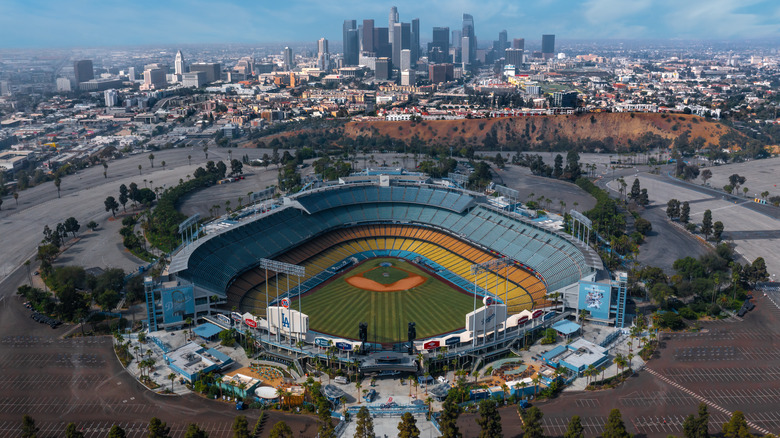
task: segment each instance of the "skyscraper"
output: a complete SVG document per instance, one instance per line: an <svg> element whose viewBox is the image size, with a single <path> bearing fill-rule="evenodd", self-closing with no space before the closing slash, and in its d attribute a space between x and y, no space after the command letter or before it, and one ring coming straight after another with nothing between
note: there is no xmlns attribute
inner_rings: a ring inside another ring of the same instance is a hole
<svg viewBox="0 0 780 438"><path fill-rule="evenodd" d="M395 25L399 20L399 16L398 11L396 6L392 6L390 10L389 16L388 27L388 31L389 43L392 44L394 40L394 33Z"/></svg>
<svg viewBox="0 0 780 438"><path fill-rule="evenodd" d="M449 56L449 41L450 33L448 27L433 27L432 41L428 45L428 54L429 62L434 63L442 63L447 61Z"/></svg>
<svg viewBox="0 0 780 438"><path fill-rule="evenodd" d="M181 50L180 50L176 53L174 66L175 70L174 73L177 75L181 75L186 72L185 66L185 62Z"/></svg>
<svg viewBox="0 0 780 438"><path fill-rule="evenodd" d="M374 46L376 54L376 57L383 57L392 58L392 47L391 43L388 38L389 33L389 29L385 27L374 27Z"/></svg>
<svg viewBox="0 0 780 438"><path fill-rule="evenodd" d="M318 49L317 64L317 68L324 71L328 71L330 68L330 58L328 50L328 40L324 38L318 39Z"/></svg>
<svg viewBox="0 0 780 438"><path fill-rule="evenodd" d="M343 25L343 41L344 65L357 65L358 55L358 50L357 25L356 20L344 20Z"/></svg>
<svg viewBox="0 0 780 438"><path fill-rule="evenodd" d="M410 23L396 23L393 35L394 38L392 48L392 60L393 68L398 68L400 65L401 50L406 49L410 49L411 37Z"/></svg>
<svg viewBox="0 0 780 438"><path fill-rule="evenodd" d="M374 42L374 19L369 19L367 20L363 20L363 26L362 30L363 34L362 39L362 51L376 53L376 48Z"/></svg>
<svg viewBox="0 0 780 438"><path fill-rule="evenodd" d="M497 53L497 57L501 58L506 56L505 55L505 51L507 48L507 32L506 30L502 30L499 34L499 40L498 38L499 46L499 53Z"/></svg>
<svg viewBox="0 0 780 438"><path fill-rule="evenodd" d="M375 76L376 80L385 80L389 79L390 73L390 59L386 57L380 57L376 59L375 66Z"/></svg>
<svg viewBox="0 0 780 438"><path fill-rule="evenodd" d="M461 30L452 30L451 42L452 46L452 47L459 48L461 43L462 34Z"/></svg>
<svg viewBox="0 0 780 438"><path fill-rule="evenodd" d="M464 51L462 56L464 65L470 65L476 61L476 47L477 43L475 35L474 20L472 15L463 13L463 17L461 38L462 43L468 41L468 47L461 46L462 50ZM468 62L466 62L466 58L468 58ZM469 56L466 56L466 51ZM469 38L467 40L463 38Z"/></svg>
<svg viewBox="0 0 780 438"><path fill-rule="evenodd" d="M91 60L80 60L74 62L74 70L76 85L82 82L85 82L94 79L94 75L93 64Z"/></svg>
<svg viewBox="0 0 780 438"><path fill-rule="evenodd" d="M114 89L104 90L104 98L105 106L108 107L113 107L117 106L118 102L118 94L116 90Z"/></svg>
<svg viewBox="0 0 780 438"><path fill-rule="evenodd" d="M522 38L517 38L513 39L512 47L513 49L517 49L524 50L524 39Z"/></svg>
<svg viewBox="0 0 780 438"><path fill-rule="evenodd" d="M420 54L419 55L420 47L420 23L419 18L414 18L411 23L411 41L410 45L411 57L411 66L416 67Z"/></svg>
<svg viewBox="0 0 780 438"><path fill-rule="evenodd" d="M136 71L135 67L129 67L128 70L128 79L131 81L135 81L137 77L136 75Z"/></svg>
<svg viewBox="0 0 780 438"><path fill-rule="evenodd" d="M461 57L462 67L465 69L471 65L474 61L470 56L470 51L469 49L471 44L470 37L464 35L461 39Z"/></svg>
<svg viewBox="0 0 780 438"><path fill-rule="evenodd" d="M523 61L523 57L524 51L520 49L516 49L512 48L513 49L505 49L505 65L512 65L518 68L522 65Z"/></svg>
<svg viewBox="0 0 780 438"><path fill-rule="evenodd" d="M411 70L411 49L402 49L400 55L400 60L399 69L402 73L405 70Z"/></svg>
<svg viewBox="0 0 780 438"><path fill-rule="evenodd" d="M285 70L285 71L289 71L293 69L293 53L291 48L287 47L285 47L283 53L283 66Z"/></svg>
<svg viewBox="0 0 780 438"><path fill-rule="evenodd" d="M555 35L549 34L545 34L547 35L542 35L542 54L544 59L550 59L554 57L555 49Z"/></svg>

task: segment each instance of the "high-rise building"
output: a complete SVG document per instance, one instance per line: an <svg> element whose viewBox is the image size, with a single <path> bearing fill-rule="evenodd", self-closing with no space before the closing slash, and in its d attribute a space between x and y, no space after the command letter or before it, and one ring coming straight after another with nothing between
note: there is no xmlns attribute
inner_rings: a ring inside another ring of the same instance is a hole
<svg viewBox="0 0 780 438"><path fill-rule="evenodd" d="M174 73L177 75L181 75L186 72L185 63L181 50L180 50L176 52L174 67L175 68Z"/></svg>
<svg viewBox="0 0 780 438"><path fill-rule="evenodd" d="M460 48L461 56L461 62L464 69L468 68L474 61L470 56L470 51L469 49L471 44L470 37L464 35L461 39L461 50Z"/></svg>
<svg viewBox="0 0 780 438"><path fill-rule="evenodd" d="M285 71L291 71L293 68L293 53L291 48L289 47L285 47L283 51L283 66Z"/></svg>
<svg viewBox="0 0 780 438"><path fill-rule="evenodd" d="M567 92L553 92L553 106L558 107L573 108L577 106L578 93L573 91Z"/></svg>
<svg viewBox="0 0 780 438"><path fill-rule="evenodd" d="M330 71L330 57L328 49L328 40L324 38L318 39L318 49L317 64L317 68L324 71Z"/></svg>
<svg viewBox="0 0 780 438"><path fill-rule="evenodd" d="M374 41L374 19L363 20L362 31L362 51L367 52L376 53L376 49Z"/></svg>
<svg viewBox="0 0 780 438"><path fill-rule="evenodd" d="M504 51L508 48L507 45L507 35L508 35L506 30L501 30L503 31L499 32L498 45L499 52L495 55L499 58L505 57L505 53Z"/></svg>
<svg viewBox="0 0 780 438"><path fill-rule="evenodd" d="M505 49L505 65L512 65L516 67L516 68L520 67L523 63L523 58L524 50L519 49L515 49Z"/></svg>
<svg viewBox="0 0 780 438"><path fill-rule="evenodd" d="M429 65L429 78L432 83L436 84L446 82L453 80L454 76L454 68L453 64L449 63L443 64L433 64Z"/></svg>
<svg viewBox="0 0 780 438"><path fill-rule="evenodd" d="M185 87L190 87L199 88L206 84L206 71L196 71L194 72L184 73L182 76L182 85Z"/></svg>
<svg viewBox="0 0 780 438"><path fill-rule="evenodd" d="M459 49L461 44L462 33L461 30L452 30L451 42L452 46Z"/></svg>
<svg viewBox="0 0 780 438"><path fill-rule="evenodd" d="M344 65L357 65L359 50L358 43L357 24L356 20L344 20L342 29L344 61Z"/></svg>
<svg viewBox="0 0 780 438"><path fill-rule="evenodd" d="M388 41L391 45L394 40L394 34L395 24L399 22L399 15L398 10L396 6L392 6L389 14L388 29Z"/></svg>
<svg viewBox="0 0 780 438"><path fill-rule="evenodd" d="M411 55L411 65L415 67L420 56L420 23L419 18L414 18L411 23L411 41L410 45Z"/></svg>
<svg viewBox="0 0 780 438"><path fill-rule="evenodd" d="M117 106L118 102L118 92L114 89L104 90L104 96L105 106L108 107L113 107Z"/></svg>
<svg viewBox="0 0 780 438"><path fill-rule="evenodd" d="M401 75L401 86L414 86L416 83L416 70L405 69L407 70L402 70Z"/></svg>
<svg viewBox="0 0 780 438"><path fill-rule="evenodd" d="M375 65L375 76L376 80L388 80L390 77L390 64L391 60L387 57L380 57L376 58Z"/></svg>
<svg viewBox="0 0 780 438"><path fill-rule="evenodd" d="M61 77L56 79L56 88L58 92L69 92L72 90L71 85L71 81L69 78Z"/></svg>
<svg viewBox="0 0 780 438"><path fill-rule="evenodd" d="M411 39L411 31L409 23L396 23L393 35L394 38L392 48L392 60L393 68L398 68L400 65L401 50L406 49L410 49Z"/></svg>
<svg viewBox="0 0 780 438"><path fill-rule="evenodd" d="M542 55L544 59L551 59L554 57L555 49L555 35L549 34L546 35L542 35Z"/></svg>
<svg viewBox="0 0 780 438"><path fill-rule="evenodd" d="M392 58L392 46L389 40L389 29L385 27L374 27L374 39L375 57L383 57Z"/></svg>
<svg viewBox="0 0 780 438"><path fill-rule="evenodd" d="M448 60L449 56L449 27L434 27L433 30L432 41L428 45L428 59L430 63L442 63Z"/></svg>
<svg viewBox="0 0 780 438"><path fill-rule="evenodd" d="M474 20L472 15L463 13L463 16L461 42L468 42L468 47L460 46L464 51L462 56L464 65L469 65L476 62L476 51L477 41L475 35ZM468 58L468 62L465 62L466 58ZM469 38L467 40L462 38ZM465 54L467 50L467 57Z"/></svg>
<svg viewBox="0 0 780 438"><path fill-rule="evenodd" d="M144 80L143 89L150 90L163 88L167 85L166 78L166 74L164 70L159 68L155 68L151 69L144 70Z"/></svg>
<svg viewBox="0 0 780 438"><path fill-rule="evenodd" d="M411 69L411 49L402 49L400 55L400 59L399 70L402 71Z"/></svg>
<svg viewBox="0 0 780 438"><path fill-rule="evenodd" d="M513 49L517 49L524 50L524 39L522 38L515 38L514 40L513 38L512 47Z"/></svg>
<svg viewBox="0 0 780 438"><path fill-rule="evenodd" d="M91 60L80 60L74 62L74 73L75 77L76 85L80 84L81 82L85 82L94 79L94 75L93 64Z"/></svg>
<svg viewBox="0 0 780 438"><path fill-rule="evenodd" d="M214 82L221 79L222 76L221 71L221 63L192 63L189 68L190 72L195 72L202 71L206 73L206 82L209 83Z"/></svg>
<svg viewBox="0 0 780 438"><path fill-rule="evenodd" d="M137 78L136 71L135 67L129 67L128 70L128 79L131 81L135 81Z"/></svg>

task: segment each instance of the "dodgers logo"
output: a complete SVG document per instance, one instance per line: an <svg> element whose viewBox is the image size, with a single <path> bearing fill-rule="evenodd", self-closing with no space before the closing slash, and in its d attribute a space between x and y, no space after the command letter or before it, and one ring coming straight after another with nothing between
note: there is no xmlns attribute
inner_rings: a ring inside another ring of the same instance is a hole
<svg viewBox="0 0 780 438"><path fill-rule="evenodd" d="M290 327L289 318L285 315L283 314L281 315L282 327L287 328L289 329Z"/></svg>

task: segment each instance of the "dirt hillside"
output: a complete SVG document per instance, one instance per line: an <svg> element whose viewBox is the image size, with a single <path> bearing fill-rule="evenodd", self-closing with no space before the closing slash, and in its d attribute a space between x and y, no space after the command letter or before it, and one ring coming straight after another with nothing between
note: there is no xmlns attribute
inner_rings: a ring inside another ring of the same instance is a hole
<svg viewBox="0 0 780 438"><path fill-rule="evenodd" d="M344 135L353 138L360 136L383 136L408 141L416 138L426 143L441 144L462 144L480 147L489 147L495 144L533 148L573 142L602 142L606 149L614 149L616 145L622 149L650 133L671 140L687 131L690 139L702 137L708 145L718 145L721 135L736 132L717 121L712 121L693 115L672 114L612 113L595 113L591 114L519 117L507 118L450 120L413 122L350 122L345 125Z"/></svg>

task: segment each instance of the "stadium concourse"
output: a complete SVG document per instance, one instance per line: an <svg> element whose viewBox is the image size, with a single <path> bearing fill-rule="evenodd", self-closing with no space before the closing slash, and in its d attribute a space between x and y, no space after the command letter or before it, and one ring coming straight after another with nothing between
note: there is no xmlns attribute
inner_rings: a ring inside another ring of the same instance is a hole
<svg viewBox="0 0 780 438"><path fill-rule="evenodd" d="M377 177L373 180L314 189L283 198L266 212L254 213L236 221L225 221L214 231L186 245L173 256L169 270L179 284L192 286L196 296L218 295L224 313L233 314L230 320L223 315L214 321L255 332L255 339L283 355L325 355L319 347L335 346L347 355L364 347L368 339L354 327L354 337L332 337L310 329L309 320L316 317L316 312L299 312L310 294L316 295L322 285L339 277L344 271L366 260L384 257L401 260L474 297L473 311L463 316L461 328L435 338L419 339L410 327L407 341L417 341L415 347L426 355L446 345L445 354L497 355L508 350L529 331L567 316L551 310L550 293L575 288L581 280L595 280L604 267L594 250L571 236L510 211L494 207L483 194L429 184ZM351 306L345 301L332 310L348 315ZM269 263L273 266L290 266L291 271L268 269ZM410 344L393 346L405 350ZM406 335L406 322L401 315Z"/></svg>

